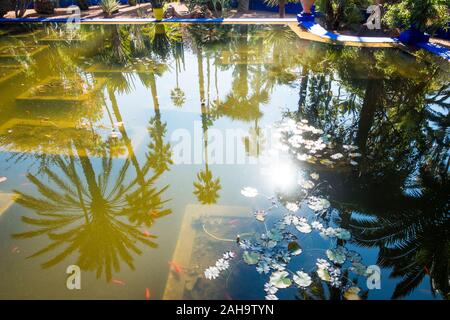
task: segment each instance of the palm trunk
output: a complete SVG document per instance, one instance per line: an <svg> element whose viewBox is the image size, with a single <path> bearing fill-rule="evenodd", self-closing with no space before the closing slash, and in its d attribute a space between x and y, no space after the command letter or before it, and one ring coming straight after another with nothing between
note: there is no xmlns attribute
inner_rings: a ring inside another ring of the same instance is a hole
<svg viewBox="0 0 450 320"><path fill-rule="evenodd" d="M284 0L280 0L279 3L279 16L280 18L284 18L285 16L285 7L286 1Z"/></svg>
<svg viewBox="0 0 450 320"><path fill-rule="evenodd" d="M237 7L238 12L247 12L249 9L249 0L239 0L238 3L238 9Z"/></svg>
<svg viewBox="0 0 450 320"><path fill-rule="evenodd" d="M357 141L360 152L364 155L366 154L367 140L374 121L375 114L380 105L380 98L382 94L383 85L382 81L371 79L373 80L368 80L362 108L360 112L360 117L358 123Z"/></svg>

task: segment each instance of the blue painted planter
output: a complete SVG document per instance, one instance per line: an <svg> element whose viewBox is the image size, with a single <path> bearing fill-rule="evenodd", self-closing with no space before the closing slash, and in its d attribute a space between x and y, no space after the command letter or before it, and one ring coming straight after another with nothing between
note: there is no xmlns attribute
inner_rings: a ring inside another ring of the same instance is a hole
<svg viewBox="0 0 450 320"><path fill-rule="evenodd" d="M407 30L400 33L399 40L404 43L408 44L423 43L429 42L430 35L429 37L429 35L418 30L413 28Z"/></svg>

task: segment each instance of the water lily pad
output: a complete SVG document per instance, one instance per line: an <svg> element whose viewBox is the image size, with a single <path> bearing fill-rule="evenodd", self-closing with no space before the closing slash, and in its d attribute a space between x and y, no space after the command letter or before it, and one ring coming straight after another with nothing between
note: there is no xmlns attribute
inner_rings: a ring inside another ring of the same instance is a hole
<svg viewBox="0 0 450 320"><path fill-rule="evenodd" d="M255 212L255 216L256 220L263 222L265 221L265 218L267 214L264 210L258 210L256 211Z"/></svg>
<svg viewBox="0 0 450 320"><path fill-rule="evenodd" d="M330 249L326 250L326 253L329 260L333 262L338 264L342 264L345 262L346 258L346 253L344 248L340 246L335 249Z"/></svg>
<svg viewBox="0 0 450 320"><path fill-rule="evenodd" d="M302 271L297 271L293 278L294 281L299 287L304 288L309 287L307 286L311 285L312 281L311 277L306 273Z"/></svg>
<svg viewBox="0 0 450 320"><path fill-rule="evenodd" d="M361 263L360 262L356 262L352 264L352 266L348 269L352 272L358 275L365 276L367 273L367 267Z"/></svg>
<svg viewBox="0 0 450 320"><path fill-rule="evenodd" d="M271 274L269 282L278 289L288 288L292 283L292 281L288 278L289 274L287 271L276 271Z"/></svg>
<svg viewBox="0 0 450 320"><path fill-rule="evenodd" d="M299 244L295 241L291 241L288 245L288 250L291 254L295 256L301 254L302 252L302 250Z"/></svg>
<svg viewBox="0 0 450 320"><path fill-rule="evenodd" d="M320 160L320 163L326 166L333 166L334 164L334 162L327 159L324 159Z"/></svg>
<svg viewBox="0 0 450 320"><path fill-rule="evenodd" d="M361 290L361 289L357 287L349 287L344 293L344 298L347 300L361 300L361 296L360 298L359 293Z"/></svg>
<svg viewBox="0 0 450 320"><path fill-rule="evenodd" d="M320 211L328 209L330 207L330 203L327 199L311 196L308 200L308 207L317 212Z"/></svg>
<svg viewBox="0 0 450 320"><path fill-rule="evenodd" d="M330 156L330 158L334 160L338 160L344 157L342 153L337 153Z"/></svg>
<svg viewBox="0 0 450 320"><path fill-rule="evenodd" d="M257 189L250 187L246 187L241 190L241 194L246 197L252 198L257 196L258 194L258 193Z"/></svg>
<svg viewBox="0 0 450 320"><path fill-rule="evenodd" d="M295 203L289 202L286 204L286 209L287 209L292 212L295 212L299 210L299 206Z"/></svg>
<svg viewBox="0 0 450 320"><path fill-rule="evenodd" d="M257 264L260 258L260 254L256 252L254 252L244 251L243 256L244 262L250 265L252 265Z"/></svg>
<svg viewBox="0 0 450 320"><path fill-rule="evenodd" d="M296 226L296 229L301 232L304 233L310 233L312 230L311 226L308 223L300 221L299 222Z"/></svg>
<svg viewBox="0 0 450 320"><path fill-rule="evenodd" d="M344 240L349 240L351 237L351 235L349 231L343 228L336 228L334 231L335 236L339 239Z"/></svg>
<svg viewBox="0 0 450 320"><path fill-rule="evenodd" d="M324 268L318 268L317 271L317 273L320 279L324 281L329 282L331 281L331 277L328 270Z"/></svg>
<svg viewBox="0 0 450 320"><path fill-rule="evenodd" d="M277 242L282 240L283 238L283 236L280 230L274 228L269 231L268 231L267 235L269 239Z"/></svg>

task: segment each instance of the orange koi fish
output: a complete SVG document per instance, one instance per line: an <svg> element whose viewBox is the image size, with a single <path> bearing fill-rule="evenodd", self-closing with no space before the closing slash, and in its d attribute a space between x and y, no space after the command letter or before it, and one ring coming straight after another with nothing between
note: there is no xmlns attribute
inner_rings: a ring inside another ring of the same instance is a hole
<svg viewBox="0 0 450 320"><path fill-rule="evenodd" d="M117 279L112 279L112 283L113 283L117 285L121 285L121 286L125 285L125 282L121 280Z"/></svg>
<svg viewBox="0 0 450 320"><path fill-rule="evenodd" d="M169 265L172 271L174 271L179 274L181 274L183 272L183 268L177 263L174 261L169 261Z"/></svg>
<svg viewBox="0 0 450 320"><path fill-rule="evenodd" d="M149 234L148 230L143 230L143 232L144 236L149 237L150 237L150 232Z"/></svg>
<svg viewBox="0 0 450 320"><path fill-rule="evenodd" d="M16 246L12 248L11 251L13 253L20 253L19 247L17 246Z"/></svg>
<svg viewBox="0 0 450 320"><path fill-rule="evenodd" d="M150 290L151 289L147 288L145 290L145 296L146 300L150 300L151 294L150 295Z"/></svg>

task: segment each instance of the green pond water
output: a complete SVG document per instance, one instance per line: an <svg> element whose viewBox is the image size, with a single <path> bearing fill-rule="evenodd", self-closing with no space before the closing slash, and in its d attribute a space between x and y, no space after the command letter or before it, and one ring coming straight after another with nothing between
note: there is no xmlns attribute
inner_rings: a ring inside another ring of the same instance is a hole
<svg viewBox="0 0 450 320"><path fill-rule="evenodd" d="M276 298L285 299L449 299L450 220L449 207L449 132L450 82L448 63L419 52L414 56L398 50L342 47L301 40L289 26L251 25L86 25L71 30L64 25L0 26L0 299L253 299ZM80 268L80 289L69 290L67 269L74 264ZM214 264L229 249L237 256ZM207 280L216 270L221 272L215 280Z"/></svg>

